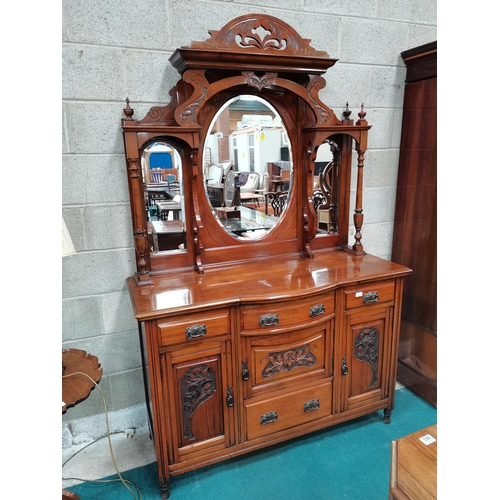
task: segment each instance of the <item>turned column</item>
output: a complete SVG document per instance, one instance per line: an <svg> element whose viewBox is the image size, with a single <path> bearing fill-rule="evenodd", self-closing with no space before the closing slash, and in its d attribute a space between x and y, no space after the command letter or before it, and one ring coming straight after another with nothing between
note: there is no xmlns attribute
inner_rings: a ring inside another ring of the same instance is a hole
<svg viewBox="0 0 500 500"><path fill-rule="evenodd" d="M125 151L127 151L128 181L131 199L135 205L131 210L132 214L133 229L135 249L136 253L137 271L134 277L136 282L139 286L151 284L152 282L148 270L149 253L148 244L147 222L145 214L144 197L144 189L140 172L140 161L135 132L125 132L124 136L125 144ZM133 109L131 109L127 97L124 112L127 118L124 121L132 121Z"/></svg>
<svg viewBox="0 0 500 500"><path fill-rule="evenodd" d="M357 170L356 200L353 220L355 228L355 242L352 248L353 251L357 253L365 253L361 241L362 236L361 234L361 230L363 223L363 177L364 157L366 145L366 137L364 140L357 143L356 150L358 155ZM356 123L357 126L365 126L367 123L365 119L366 113L364 110L364 106L362 103L360 113L358 113L359 119Z"/></svg>

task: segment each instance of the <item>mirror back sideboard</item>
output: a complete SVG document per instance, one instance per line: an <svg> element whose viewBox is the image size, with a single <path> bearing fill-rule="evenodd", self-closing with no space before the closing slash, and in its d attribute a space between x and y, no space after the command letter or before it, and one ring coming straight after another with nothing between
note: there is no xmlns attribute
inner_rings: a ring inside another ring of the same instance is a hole
<svg viewBox="0 0 500 500"><path fill-rule="evenodd" d="M136 119L128 98L122 122L132 215L137 271L127 282L140 333L151 428L155 440L161 495L168 497L170 477L382 409L387 424L393 409L403 281L411 269L365 253L362 241L364 160L370 128L362 105L355 120L347 104L340 118L320 100L319 93L326 83L322 75L337 62L322 51L317 51L289 25L272 16L259 14L236 17L207 39L177 49L169 60L181 75L167 105L152 107L144 118ZM244 132L253 127L251 142L270 140L273 131L286 132L280 140L286 156L258 159L254 148L250 171L241 171L242 151L207 146L230 136L233 145ZM178 164L178 184L153 183L144 152L162 142ZM277 114L271 120L264 115L233 118L238 126L214 125L226 104L242 99L267 103ZM267 181L242 197L243 180L255 173ZM349 214L352 161L356 168L354 214ZM355 226L353 241L349 242L349 223ZM277 205L278 199L287 206L282 212ZM216 197L217 188L227 195Z"/></svg>

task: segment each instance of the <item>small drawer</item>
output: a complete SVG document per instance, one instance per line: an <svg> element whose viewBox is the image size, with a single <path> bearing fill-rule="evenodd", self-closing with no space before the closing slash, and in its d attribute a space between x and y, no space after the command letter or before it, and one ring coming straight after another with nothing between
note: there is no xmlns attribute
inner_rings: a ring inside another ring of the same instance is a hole
<svg viewBox="0 0 500 500"><path fill-rule="evenodd" d="M245 403L246 429L246 439L250 440L271 434L325 417L332 414L332 396L333 392L331 379L323 384L282 395L253 404L250 400Z"/></svg>
<svg viewBox="0 0 500 500"><path fill-rule="evenodd" d="M181 343L186 343L206 338L210 338L230 334L230 321L229 310L225 309L219 311L195 314L157 321L157 326L160 336L160 345L163 346Z"/></svg>
<svg viewBox="0 0 500 500"><path fill-rule="evenodd" d="M394 281L386 281L367 284L362 284L358 286L346 288L344 291L346 300L345 305L346 309L349 309L357 307L393 301L395 296L395 285Z"/></svg>
<svg viewBox="0 0 500 500"><path fill-rule="evenodd" d="M268 304L255 306L242 306L241 327L243 334L258 334L278 332L284 329L297 328L330 319L334 313L334 294L331 293L318 296L290 301L279 302L271 301Z"/></svg>

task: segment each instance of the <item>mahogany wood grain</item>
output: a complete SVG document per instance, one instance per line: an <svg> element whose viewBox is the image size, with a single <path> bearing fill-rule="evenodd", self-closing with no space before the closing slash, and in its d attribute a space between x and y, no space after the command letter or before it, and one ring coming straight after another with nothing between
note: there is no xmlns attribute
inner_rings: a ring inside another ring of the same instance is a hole
<svg viewBox="0 0 500 500"><path fill-rule="evenodd" d="M168 105L152 107L144 118L136 119L127 99L122 122L136 255L137 272L127 282L134 314L140 324L141 346L148 409L158 464L158 476L162 498L169 497L170 475L180 474L383 409L385 423L389 423L394 404L403 279L411 274L411 268L364 253L362 236L364 175L369 126L363 104L355 121L347 105L341 119L319 99L319 91L327 84L323 75L337 60L314 48L283 20L263 14L248 14L230 21L204 41L195 41L176 50L169 60L182 76L171 91ZM232 236L216 218L204 182L205 142L214 117L228 101L242 95L259 96L278 112L290 141L293 174L286 207L273 229L256 239ZM166 141L181 154L186 249L151 253L147 240L147 224L144 207L141 155L146 147L156 141ZM320 234L312 189L318 148L327 141L332 155L328 208L329 234ZM350 214L352 158L357 162L354 213ZM355 227L354 242L349 242L349 224Z"/></svg>
<svg viewBox="0 0 500 500"><path fill-rule="evenodd" d="M437 42L433 42L401 53L407 68L399 167L392 254L392 260L412 268L414 272L406 279L402 311L401 338L399 357L401 366L398 370L401 383L430 403L436 406L437 394L437 63Z"/></svg>
<svg viewBox="0 0 500 500"><path fill-rule="evenodd" d="M82 350L76 349L67 349L62 351L62 364L63 368L62 375L62 402L63 400L62 413L64 414L68 408L73 406L87 398L95 387L93 380L98 383L101 379L102 375L102 370L97 357L89 354ZM88 375L92 380L87 377L81 373Z"/></svg>
<svg viewBox="0 0 500 500"><path fill-rule="evenodd" d="M437 424L429 427L394 441L391 444L391 464L390 481L389 500L429 500L437 498ZM436 440L428 445L419 439L428 435Z"/></svg>
<svg viewBox="0 0 500 500"><path fill-rule="evenodd" d="M62 500L80 500L80 497L73 492L65 490L63 490L62 493Z"/></svg>
<svg viewBox="0 0 500 500"><path fill-rule="evenodd" d="M368 254L357 256L340 251L316 253L314 259L297 256L283 256L270 260L256 260L241 265L229 264L225 267L207 271L201 276L193 270L178 270L176 274L152 277L153 287L137 287L131 279L127 280L136 319L143 321L188 312L204 311L218 307L236 305L250 302L266 304L270 299L283 300L309 296L312 290L318 293L332 290L341 286L378 280L389 277L407 276L412 272L409 268Z"/></svg>
<svg viewBox="0 0 500 500"><path fill-rule="evenodd" d="M122 121L135 242L137 271L135 279L141 286L152 286L151 276L182 267L194 267L200 274L210 267L222 266L231 261L251 261L257 256L273 258L285 253L303 254L311 257L315 250L328 247L343 248L348 246L349 223L354 220L356 227L355 243L350 250L362 254L361 232L363 219L362 208L363 171L368 132L371 127L365 118L366 113L362 107L357 121L337 118L334 112L321 102L318 92L326 83L321 75L337 61L310 46L310 40L302 39L296 31L278 18L260 14L240 17L228 23L219 31L212 30L210 39L177 49L170 59L183 77L171 91L171 101L165 106L154 106L143 119L136 119L128 101ZM280 221L266 237L249 242L247 238L235 237L223 228L213 215L204 184L202 147L212 120L223 104L242 93L261 97L270 103L279 114L290 139L293 168L293 186L287 208ZM148 233L144 205L142 169L138 168L142 151L150 144L159 139L170 142L180 153L184 183L186 235L186 251L151 252L144 237ZM314 159L321 144L328 139L339 145L341 161L339 178L343 179L338 191L338 230L325 238L317 234L317 216L309 189L314 172ZM358 155L356 212L351 219L349 211L351 159L354 141ZM270 33L258 31L263 25ZM281 43L278 51L276 45L277 39Z"/></svg>
<svg viewBox="0 0 500 500"><path fill-rule="evenodd" d="M83 401L89 396L95 385L92 380L97 383L101 380L102 374L102 370L97 357L89 354L82 350L76 349L67 349L62 351L62 413L65 414L67 409ZM78 495L67 490L62 490L62 500L79 500ZM87 376L81 374L86 374Z"/></svg>

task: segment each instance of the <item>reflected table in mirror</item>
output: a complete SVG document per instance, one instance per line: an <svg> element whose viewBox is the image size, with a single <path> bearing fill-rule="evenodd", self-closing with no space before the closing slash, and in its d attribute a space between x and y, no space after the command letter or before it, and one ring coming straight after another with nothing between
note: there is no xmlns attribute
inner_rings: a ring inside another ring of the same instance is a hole
<svg viewBox="0 0 500 500"><path fill-rule="evenodd" d="M162 221L168 221L170 212L173 212L173 220L180 220L181 205L174 201L167 201L165 202L156 202L157 209L158 219Z"/></svg>
<svg viewBox="0 0 500 500"><path fill-rule="evenodd" d="M150 221L148 224L148 230L150 227L153 244L153 251L160 251L181 249L186 247L186 233L184 223L182 220L165 221L162 220L158 221Z"/></svg>
<svg viewBox="0 0 500 500"><path fill-rule="evenodd" d="M228 231L240 236L247 232L252 232L260 230L268 230L275 226L280 217L270 216L272 215L267 215L257 210L242 205L237 207L236 207L240 212L240 219L219 219L222 224Z"/></svg>
<svg viewBox="0 0 500 500"><path fill-rule="evenodd" d="M247 202L251 202L257 204L258 207L260 207L260 200L264 200L265 199L265 195L264 194L244 192L240 194L240 199L242 203Z"/></svg>
<svg viewBox="0 0 500 500"><path fill-rule="evenodd" d="M177 195L179 191L177 188L170 188L169 183L159 183L155 184L146 184L146 193L149 206L152 205L157 201L165 201L172 200L176 193Z"/></svg>

